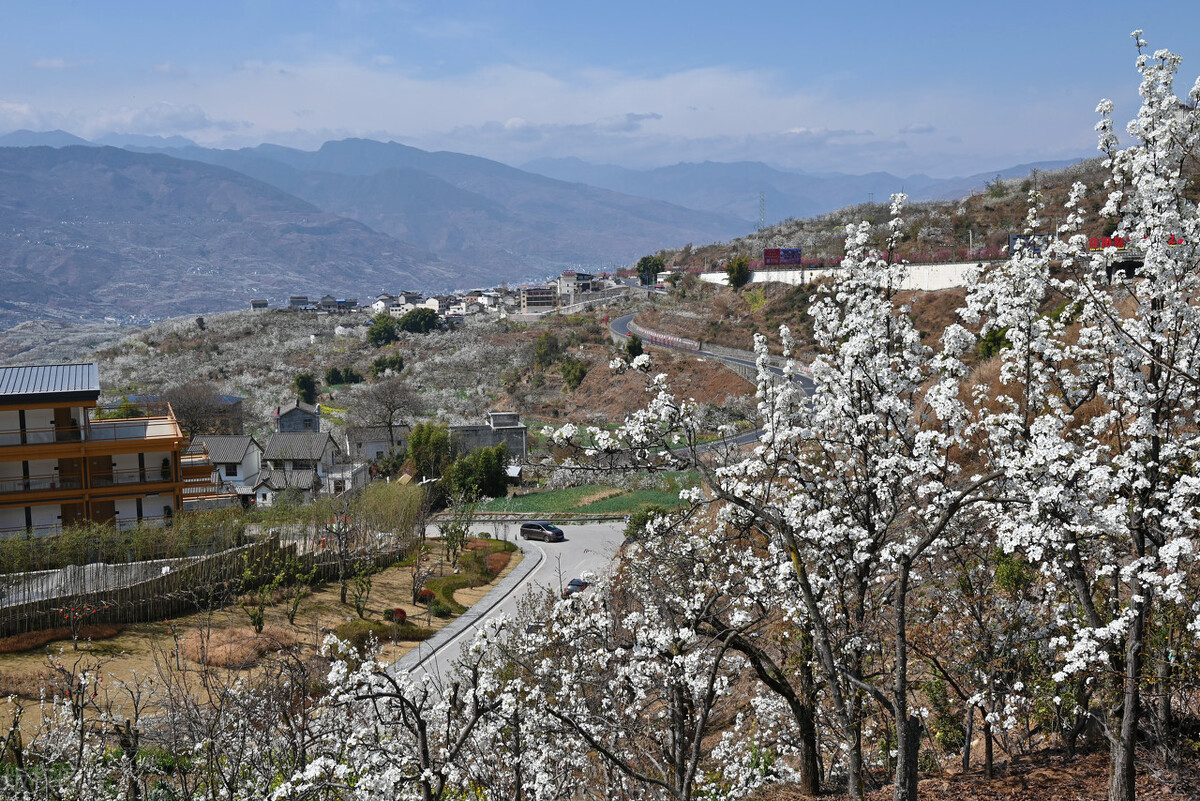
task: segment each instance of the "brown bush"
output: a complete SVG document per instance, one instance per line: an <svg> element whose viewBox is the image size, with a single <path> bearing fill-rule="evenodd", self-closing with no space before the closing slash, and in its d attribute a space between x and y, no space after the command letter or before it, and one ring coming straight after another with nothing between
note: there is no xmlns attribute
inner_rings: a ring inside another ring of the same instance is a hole
<svg viewBox="0 0 1200 801"><path fill-rule="evenodd" d="M71 630L66 627L58 627L0 638L0 653L17 653L36 649L54 641L71 640ZM100 640L114 637L123 630L123 626L115 624L94 624L81 627L79 640Z"/></svg>
<svg viewBox="0 0 1200 801"><path fill-rule="evenodd" d="M493 577L498 576L509 563L511 556L511 552L505 551L500 551L488 554L485 560L485 569Z"/></svg>
<svg viewBox="0 0 1200 801"><path fill-rule="evenodd" d="M464 550L488 550L492 545L485 539L476 537L468 540L464 546Z"/></svg>
<svg viewBox="0 0 1200 801"><path fill-rule="evenodd" d="M261 634L248 627L191 632L183 638L181 651L186 658L199 664L222 667L241 668L251 666L265 654L293 647L297 641L291 631L278 626L266 626Z"/></svg>
<svg viewBox="0 0 1200 801"><path fill-rule="evenodd" d="M36 673L28 673L0 672L0 697L15 696L30 699L39 699L44 693L47 698L52 697L55 693L57 686L51 676L44 672L40 671Z"/></svg>

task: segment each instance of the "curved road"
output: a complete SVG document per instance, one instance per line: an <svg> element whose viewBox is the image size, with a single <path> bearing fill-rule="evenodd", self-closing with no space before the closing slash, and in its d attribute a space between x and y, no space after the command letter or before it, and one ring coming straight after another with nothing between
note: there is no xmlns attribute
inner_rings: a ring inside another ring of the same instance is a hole
<svg viewBox="0 0 1200 801"><path fill-rule="evenodd" d="M515 616L520 600L531 592L551 592L558 594L568 581L584 572L602 573L610 566L623 540L623 523L571 525L564 528L566 540L558 544L519 539L519 523L508 523L501 526L500 538L514 540L524 553L523 561L484 598L439 633L396 662L390 669L441 676L472 638L482 622L497 615ZM755 368L754 360L672 348L662 345L645 343L649 346L678 350L712 360ZM610 330L624 337L629 335L628 325L635 315L631 314L617 318L610 323ZM744 433L726 444L745 445L758 440L759 431ZM792 377L807 392L812 391L812 381L806 376L797 374ZM782 377L782 369L772 366L770 371Z"/></svg>
<svg viewBox="0 0 1200 801"><path fill-rule="evenodd" d="M608 570L623 541L624 522L563 526L565 541L557 543L520 540L518 523L503 524L499 536L515 542L525 555L520 564L486 596L443 630L397 661L390 669L429 674L436 678L442 676L464 647L468 645L482 622L497 615L515 616L520 600L531 592L553 592L556 596L569 581L585 572L600 574Z"/></svg>
<svg viewBox="0 0 1200 801"><path fill-rule="evenodd" d="M746 359L732 356L720 355L702 349L698 351L643 341L645 346L673 350L732 365L737 365L757 369L756 360L752 358ZM628 314L614 319L610 323L611 332L623 337L630 337L629 325L636 314ZM800 384L806 393L811 392L813 385L812 380L807 376L797 372L793 377L793 382ZM783 372L782 368L773 365L768 367L769 371L782 378Z"/></svg>

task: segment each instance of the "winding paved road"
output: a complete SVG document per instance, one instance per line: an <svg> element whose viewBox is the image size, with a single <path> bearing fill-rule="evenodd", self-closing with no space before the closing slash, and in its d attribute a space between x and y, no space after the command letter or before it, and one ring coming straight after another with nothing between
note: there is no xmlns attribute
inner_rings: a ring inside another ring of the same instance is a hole
<svg viewBox="0 0 1200 801"><path fill-rule="evenodd" d="M520 600L530 592L548 591L558 594L568 581L584 572L602 573L610 566L622 542L624 525L617 523L565 526L566 540L560 544L520 540L518 522L502 525L500 537L515 541L526 556L515 570L474 606L435 636L396 662L390 670L441 676L469 642L482 622L496 615L515 616ZM702 351L678 350L704 358L754 368L756 361ZM629 336L628 326L635 315L629 314L611 321L610 330L623 337ZM746 445L758 440L759 430L737 436L733 441L733 445ZM798 374L792 377L807 393L813 386L810 377ZM771 371L782 377L782 369L772 366ZM651 346L675 349L664 345L646 343Z"/></svg>
<svg viewBox="0 0 1200 801"><path fill-rule="evenodd" d="M733 365L757 369L755 358L743 358L710 352L703 349L703 342L700 350L696 351L684 348L676 348L672 346L659 343L643 342L648 347L653 347L693 354L699 357ZM614 319L610 323L611 332L625 338L630 335L629 326L635 314L629 314ZM807 394L812 391L813 385L811 378L801 373L795 373L792 381L799 384ZM782 377L783 369L773 365L768 368L771 373Z"/></svg>
<svg viewBox="0 0 1200 801"><path fill-rule="evenodd" d="M436 635L397 661L390 669L415 673L429 673L436 678L442 676L464 647L468 645L482 621L497 615L514 616L521 599L531 592L552 592L558 595L569 580L587 572L601 574L609 568L623 540L624 523L615 523L562 526L566 540L558 543L546 543L519 539L519 523L503 524L499 537L514 540L525 555L520 564L480 601Z"/></svg>

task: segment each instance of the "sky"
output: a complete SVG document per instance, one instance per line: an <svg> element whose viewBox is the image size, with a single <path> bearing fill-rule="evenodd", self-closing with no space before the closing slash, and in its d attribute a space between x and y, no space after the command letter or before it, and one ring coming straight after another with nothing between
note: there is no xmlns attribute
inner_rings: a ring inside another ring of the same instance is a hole
<svg viewBox="0 0 1200 801"><path fill-rule="evenodd" d="M457 0L257 0L166 3L135 0L5 0L6 46L0 50L0 131L61 129L92 140L112 133L186 137L208 147L246 147L266 142L313 150L332 138L363 137L482 156L519 166L537 158L572 158L644 169L687 161L754 161L811 172L967 175L1026 163L1095 155L1096 104L1112 98L1119 123L1136 113L1138 79L1131 30L1142 29L1151 49L1170 48L1185 57L1176 92L1187 93L1200 70L1200 3L1166 0L1150 3L1050 0L999 3L800 0L725 2Z"/></svg>

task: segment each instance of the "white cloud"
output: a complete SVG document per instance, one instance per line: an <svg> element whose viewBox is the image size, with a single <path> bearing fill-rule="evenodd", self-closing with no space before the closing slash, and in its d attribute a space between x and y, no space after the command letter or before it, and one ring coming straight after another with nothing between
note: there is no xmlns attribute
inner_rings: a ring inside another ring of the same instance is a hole
<svg viewBox="0 0 1200 801"><path fill-rule="evenodd" d="M155 65L152 69L154 73L161 75L175 77L181 77L187 75L186 70L170 62L163 62Z"/></svg>
<svg viewBox="0 0 1200 801"><path fill-rule="evenodd" d="M52 70L65 70L77 66L62 58L52 57L54 58L41 58L34 61L32 65L35 69Z"/></svg>
<svg viewBox="0 0 1200 801"><path fill-rule="evenodd" d="M21 111L0 109L0 120L39 119L87 136L113 131L158 135L183 134L205 145L238 146L266 141L314 147L323 137L356 136L397 140L423 148L460 150L516 164L543 156L567 156L634 166L655 166L685 160L749 159L814 170L976 172L1017 156L1026 160L1055 141L1055 152L1085 150L1091 145L1090 110L1074 111L1053 99L1011 107L968 92L918 90L900 97L859 95L847 97L816 89L782 88L777 74L712 67L649 76L594 68L559 74L512 65L497 65L450 77L428 78L422 71L394 65L365 51L362 61L332 55L309 61L248 61L222 72L201 73L191 67L187 80L178 80L180 70L169 62L140 75L141 85L112 88L107 83L50 85L33 99L0 96L0 100L26 101ZM896 131L896 118L920 120ZM130 103L132 97L160 99L155 103Z"/></svg>

